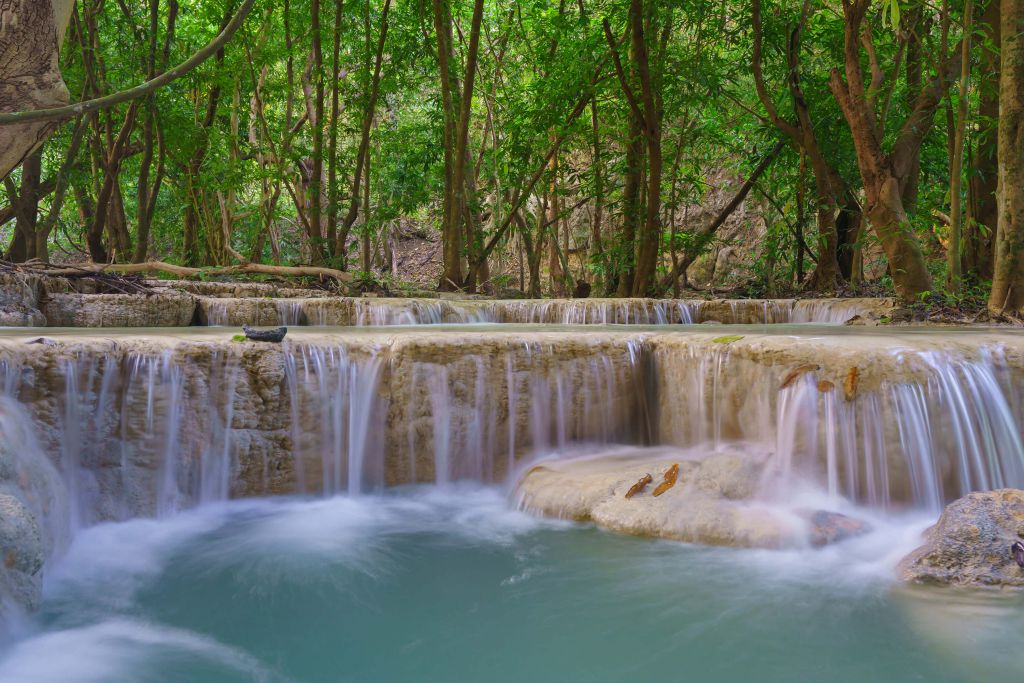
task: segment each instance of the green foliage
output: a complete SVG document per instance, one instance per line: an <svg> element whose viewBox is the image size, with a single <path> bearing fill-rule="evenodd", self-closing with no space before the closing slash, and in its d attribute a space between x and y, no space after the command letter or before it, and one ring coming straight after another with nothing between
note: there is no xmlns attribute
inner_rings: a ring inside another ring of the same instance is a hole
<svg viewBox="0 0 1024 683"><path fill-rule="evenodd" d="M376 109L369 113L369 208L352 194L377 40L383 29L383 0L320 4L323 69L312 72L311 0L260 0L241 32L217 58L135 106L109 212L135 245L149 191L154 194L147 255L193 265L226 265L244 259L286 264L312 263L343 269L362 268L362 236L372 249L371 270L355 274L357 286L367 292L398 292L413 286L391 271L387 251L409 225L432 238L445 204L445 131L432 4L397 2L390 7ZM633 111L625 93L640 94L641 81L627 34L629 2L552 3L540 0L486 0L469 125L466 213L482 244L496 239L490 283L501 290L518 281L517 267L533 256L547 270L551 234L558 235L575 278L612 292L634 269L640 237L627 235L625 180ZM815 219L820 198L810 163L795 144L787 147L756 185L734 221L710 237L702 230L781 136L758 96L751 69L753 38L750 2L698 0L642 1L663 153L658 279L670 273L673 263L728 248L750 254L728 277L735 291L777 296L805 288L824 244ZM866 203L851 133L828 84L834 68L842 73L844 22L841 10L812 3L802 18L803 4L763 0L763 72L769 99L783 121L797 122L797 101L807 106L822 156L858 201ZM218 32L233 3L199 0L181 8L170 36L167 1L159 2L156 36L149 28L150 0L113 3L81 0L60 63L73 99L107 94L147 80L150 38L154 38L157 71L183 61ZM877 96L876 113L884 149L890 150L914 102L906 40L916 35L923 81L933 76L932 59L943 47L937 6L886 0L865 20L886 80ZM54 260L81 260L105 175L106 158L133 105L123 105L86 120L83 141L68 165L65 199L48 238ZM975 276L961 292L940 292L944 270L936 212L948 212L949 165L946 98L920 151L916 201L906 203L913 236L926 248L936 284L928 300L959 306L976 301L986 283ZM325 86L323 132L337 137L337 153L323 152L325 197L310 196L314 127L307 106L319 77ZM453 18L453 76L463 85L473 2L443 0ZM75 122L68 122L44 146L43 179L54 179L71 150ZM995 122L973 113L969 149L977 151ZM607 18L628 88L620 84L602 25ZM974 113L993 79L981 78L969 95ZM310 206L320 200L325 218L321 226L309 225ZM102 238L119 261L133 257L117 251L109 224ZM975 41L978 56L993 45L984 32ZM52 209L52 193L37 201L41 217ZM557 200L560 215L551 227L545 210ZM798 55L790 54L797 25L803 20ZM887 273L874 285L878 291L893 289ZM14 220L0 227L0 236L12 240ZM337 89L339 116L331 119L332 90ZM649 158L642 157L640 178L649 177ZM355 219L347 233L343 222L353 205ZM962 8L951 7L953 34ZM634 212L642 215L647 188ZM592 234L601 207L600 235ZM797 247L801 233L811 253ZM10 178L20 188L20 170Z"/></svg>

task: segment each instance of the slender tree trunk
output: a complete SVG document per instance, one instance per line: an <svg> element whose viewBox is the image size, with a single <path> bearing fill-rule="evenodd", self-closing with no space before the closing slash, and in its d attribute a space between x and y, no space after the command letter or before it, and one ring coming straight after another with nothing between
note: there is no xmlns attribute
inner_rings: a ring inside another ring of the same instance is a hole
<svg viewBox="0 0 1024 683"><path fill-rule="evenodd" d="M339 190L338 175L338 152L340 107L340 92L342 79L340 72L341 35L344 0L335 0L335 19L333 33L333 48L332 53L330 133L328 143L328 176L327 237L328 247L341 269L345 271L345 239L338 241Z"/></svg>
<svg viewBox="0 0 1024 683"><path fill-rule="evenodd" d="M626 165L623 189L622 207L622 225L617 248L617 294L622 297L629 296L634 289L635 267L635 243L640 210L640 197L643 151L642 132L636 119L631 116L625 159Z"/></svg>
<svg viewBox="0 0 1024 683"><path fill-rule="evenodd" d="M961 196L963 168L964 141L968 116L971 36L973 28L973 0L966 0L964 12L964 36L961 44L962 50L959 98L954 143L954 151L951 162L951 185L950 224L949 243L947 249L947 287L954 292L958 292L962 285L961 256L961 243L963 216L961 205Z"/></svg>
<svg viewBox="0 0 1024 683"><path fill-rule="evenodd" d="M967 196L967 218L965 222L963 267L966 272L974 272L979 279L991 279L993 274L994 237L997 231L998 210L996 200L998 177L997 150L997 137L999 110L999 0L988 0L979 29L984 37L980 44L982 55L980 66L981 72L976 82L979 93L979 106L977 119L979 131L972 141Z"/></svg>
<svg viewBox="0 0 1024 683"><path fill-rule="evenodd" d="M325 93L323 70L323 61L320 0L311 0L312 66L312 76L315 90L313 111L310 119L312 138L312 167L309 188L310 203L309 220L314 233L313 238L320 243L309 244L314 263L323 263L325 256L323 240L324 231L322 226L323 212L322 193L324 189L322 185L324 169L324 129Z"/></svg>
<svg viewBox="0 0 1024 683"><path fill-rule="evenodd" d="M998 205L999 209L994 276L988 307L994 314L1024 314L1024 0L1002 0L1000 21L1001 31L1000 108L998 136L999 179Z"/></svg>
<svg viewBox="0 0 1024 683"><path fill-rule="evenodd" d="M440 88L442 100L444 163L444 190L442 212L442 241L443 271L439 285L441 291L450 291L458 289L462 282L461 260L462 256L461 239L462 232L459 228L458 219L462 210L456 203L456 185L455 181L456 145L458 122L453 94L457 92L451 63L452 49L452 31L450 9L447 0L433 0L432 5L437 47Z"/></svg>
<svg viewBox="0 0 1024 683"><path fill-rule="evenodd" d="M14 262L22 262L39 257L36 251L35 233L38 220L38 204L40 197L40 187L42 168L42 145L37 149L28 155L23 163L20 189L16 189L12 181L5 179L6 188L15 213L15 236L7 258Z"/></svg>

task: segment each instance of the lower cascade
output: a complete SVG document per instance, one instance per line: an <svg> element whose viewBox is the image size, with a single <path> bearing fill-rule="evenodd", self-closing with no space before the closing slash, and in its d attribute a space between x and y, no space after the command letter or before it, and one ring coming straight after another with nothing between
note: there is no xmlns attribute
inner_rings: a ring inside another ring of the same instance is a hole
<svg viewBox="0 0 1024 683"><path fill-rule="evenodd" d="M877 328L715 326L704 328L465 326L405 328L294 328L280 344L232 340L232 330L194 328L143 335L128 331L8 332L0 336L0 545L7 560L0 582L4 627L22 635L0 662L0 679L46 680L36 654L64 645L115 657L148 650L185 653L188 680L282 680L258 658L172 625L141 622L95 593L111 580L110 594L156 611L213 597L236 579L268 590L298 577L356 607L363 580L390 581L394 553L411 552L435 570L461 576L470 592L473 574L449 566L449 551L473 565L494 551L504 558L502 591L533 580L551 592L573 567L549 556L568 527L542 516L587 521L615 531L774 554L748 556L758 568L730 568L727 556L673 550L736 582L748 572L792 575L801 563L848 572L873 585L894 568L947 503L972 492L1024 487L1024 336L996 330L905 331ZM920 564L955 543L941 529L902 572L913 580L938 574ZM41 578L46 585L43 615L62 628L25 640L27 614L40 605ZM654 546L614 571L655 571L666 559ZM170 594L123 593L124 587L158 580ZM929 614L932 608L912 595L907 614ZM103 618L80 623L60 605ZM344 590L309 565L336 570ZM570 594L544 598L570 610ZM827 591L866 590L841 580ZM571 537L588 556L595 541ZM994 532L988 546L998 552L1004 539ZM594 600L583 587L575 599Z"/></svg>

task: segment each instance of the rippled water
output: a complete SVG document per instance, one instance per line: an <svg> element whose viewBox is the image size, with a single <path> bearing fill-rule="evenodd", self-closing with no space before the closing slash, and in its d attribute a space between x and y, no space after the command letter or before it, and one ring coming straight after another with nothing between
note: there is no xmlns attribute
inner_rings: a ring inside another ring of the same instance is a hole
<svg viewBox="0 0 1024 683"><path fill-rule="evenodd" d="M1024 661L1016 656L1024 629L1024 606L1016 596L997 595L985 601L953 594L897 589L890 578L894 562L915 544L925 520L875 521L877 532L832 548L781 552L717 549L615 536L583 525L539 520L510 509L502 490L460 487L403 489L381 497L251 500L208 506L161 521L143 519L84 530L50 572L43 609L18 640L0 653L0 681L35 683L115 682L528 681L959 681L1022 680Z"/></svg>

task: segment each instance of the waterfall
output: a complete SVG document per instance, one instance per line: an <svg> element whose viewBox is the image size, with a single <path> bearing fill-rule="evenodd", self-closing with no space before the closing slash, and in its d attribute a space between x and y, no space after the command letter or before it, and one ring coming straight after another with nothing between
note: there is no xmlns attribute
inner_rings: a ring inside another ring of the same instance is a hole
<svg viewBox="0 0 1024 683"><path fill-rule="evenodd" d="M429 328L337 333L295 332L279 346L212 340L210 335L147 337L129 335L32 345L17 336L0 337L0 388L34 428L40 449L61 474L70 528L142 515L170 515L185 507L240 496L295 492L355 495L409 482L501 481L532 456L621 444L678 446L699 453L732 449L766 461L779 481L814 480L830 494L884 507L911 504L931 510L971 490L1024 485L1024 446L1019 432L1024 421L1024 344L1007 335L861 333L839 336L751 333L721 336L721 331L607 331L583 327L572 333Z"/></svg>
<svg viewBox="0 0 1024 683"><path fill-rule="evenodd" d="M199 297L200 319L210 326L240 325L389 326L460 324L662 325L712 323L735 324L821 323L841 324L858 315L882 314L895 306L894 301L883 299L818 299L805 301L786 299L741 300L647 299L464 300L401 298L352 298L323 296L308 298L227 298Z"/></svg>

